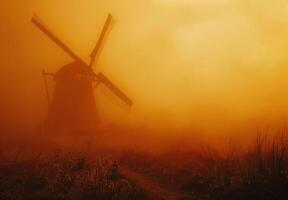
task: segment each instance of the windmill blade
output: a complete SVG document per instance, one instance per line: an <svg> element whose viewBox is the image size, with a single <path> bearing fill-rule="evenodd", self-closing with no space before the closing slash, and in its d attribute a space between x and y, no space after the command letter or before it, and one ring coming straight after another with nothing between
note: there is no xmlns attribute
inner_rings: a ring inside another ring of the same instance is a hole
<svg viewBox="0 0 288 200"><path fill-rule="evenodd" d="M37 15L34 15L31 21L35 25L44 33L53 41L63 50L71 57L75 60L80 61L80 62L85 64L85 62L78 56L65 44L54 34L49 30L49 29L41 20Z"/></svg>
<svg viewBox="0 0 288 200"><path fill-rule="evenodd" d="M101 73L100 72L97 76L97 80L104 84L107 88L108 88L118 97L126 104L129 106L132 106L133 104L132 100L128 97L118 88L104 75Z"/></svg>
<svg viewBox="0 0 288 200"><path fill-rule="evenodd" d="M90 65L88 66L92 67L95 61L102 44L104 40L106 34L108 30L110 24L112 20L112 15L110 14L109 13L105 23L100 36L95 47L90 55L91 61L90 60Z"/></svg>

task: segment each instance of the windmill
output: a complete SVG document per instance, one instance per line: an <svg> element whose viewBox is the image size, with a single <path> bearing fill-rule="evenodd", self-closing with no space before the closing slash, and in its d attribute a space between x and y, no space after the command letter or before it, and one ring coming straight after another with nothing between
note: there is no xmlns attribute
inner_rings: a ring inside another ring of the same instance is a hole
<svg viewBox="0 0 288 200"><path fill-rule="evenodd" d="M49 29L38 16L34 15L31 21L37 27L53 41L74 60L72 63L62 66L56 73L48 73L43 70L43 78L44 78L47 97L49 104L49 108L45 123L45 130L60 133L67 133L88 131L90 132L96 130L99 125L99 118L96 107L96 103L94 97L94 85L102 84L105 86L117 97L125 104L131 107L133 103L131 99L128 97L102 73L95 73L92 67L97 57L112 20L112 15L109 13L103 28L95 47L90 55L90 64L86 63L63 42L52 32ZM55 80L55 87L53 96L50 100L46 77L49 76Z"/></svg>

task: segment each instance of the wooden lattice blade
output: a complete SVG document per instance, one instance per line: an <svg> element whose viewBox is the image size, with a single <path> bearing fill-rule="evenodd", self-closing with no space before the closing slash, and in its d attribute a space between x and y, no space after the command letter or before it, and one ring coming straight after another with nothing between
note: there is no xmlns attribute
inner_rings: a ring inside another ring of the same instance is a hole
<svg viewBox="0 0 288 200"><path fill-rule="evenodd" d="M104 40L106 34L108 30L110 24L112 20L112 16L110 13L107 18L103 28L101 32L100 36L95 47L90 55L91 60L90 64L91 68L96 58L101 47Z"/></svg>
<svg viewBox="0 0 288 200"><path fill-rule="evenodd" d="M100 72L97 76L98 81L100 81L102 83L108 88L118 97L125 103L129 106L132 106L133 105L133 101L128 97L117 87L104 75L101 73Z"/></svg>
<svg viewBox="0 0 288 200"><path fill-rule="evenodd" d="M63 50L71 57L75 60L80 61L80 62L85 64L86 65L84 61L78 56L65 44L51 31L49 29L41 20L38 16L34 15L31 21L35 25L44 33L53 41Z"/></svg>

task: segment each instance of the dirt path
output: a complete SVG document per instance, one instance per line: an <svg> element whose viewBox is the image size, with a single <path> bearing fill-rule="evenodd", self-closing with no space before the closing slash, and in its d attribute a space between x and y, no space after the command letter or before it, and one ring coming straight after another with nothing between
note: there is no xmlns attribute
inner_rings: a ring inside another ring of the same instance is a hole
<svg viewBox="0 0 288 200"><path fill-rule="evenodd" d="M157 199L162 200L181 200L179 199L186 200L191 200L196 198L189 197L191 198L184 197L184 195L174 191L170 191L161 187L144 177L143 175L132 170L127 167L123 166L122 165L119 169L120 174L132 181L136 184L143 188L143 189L157 198Z"/></svg>

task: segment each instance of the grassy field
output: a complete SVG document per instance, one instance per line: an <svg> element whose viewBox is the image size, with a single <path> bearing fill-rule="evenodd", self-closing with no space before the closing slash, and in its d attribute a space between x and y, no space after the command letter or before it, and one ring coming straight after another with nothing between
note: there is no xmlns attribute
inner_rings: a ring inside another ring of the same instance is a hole
<svg viewBox="0 0 288 200"><path fill-rule="evenodd" d="M111 175L111 168L112 164L110 160L102 158L98 158L88 159L85 155L76 153L64 153L60 151L57 151L52 154L42 155L40 154L36 156L24 159L19 158L11 160L12 159L2 159L0 165L0 199L11 200L17 199L30 200L66 200L71 199L96 200L94 199L108 200L113 199L118 200L140 199L138 200L151 199L144 192L143 190L128 180L119 176L113 177Z"/></svg>
<svg viewBox="0 0 288 200"><path fill-rule="evenodd" d="M193 199L238 200L280 200L288 199L288 144L287 129L283 129L276 136L268 137L263 134L259 134L255 140L253 145L249 150L240 152L232 146L229 150L223 153L208 148L200 152L178 152L173 151L158 155L131 150L124 152L120 160L122 164L127 166L131 169L147 176L151 180L169 190L185 194L185 196L193 196Z"/></svg>
<svg viewBox="0 0 288 200"><path fill-rule="evenodd" d="M156 154L133 149L111 156L107 153L102 155L88 155L79 151L71 151L55 150L44 153L34 152L24 155L20 149L12 154L5 156L4 149L0 155L0 199L7 200L71 200L134 200L167 199L168 195L174 197L168 199L223 200L280 200L288 199L288 144L287 129L285 128L271 138L261 133L256 137L252 146L247 151L240 151L232 145L226 152L220 152L211 148L206 148L200 151L181 151L172 150ZM117 159L117 166L128 175L124 177L115 167L114 159ZM158 196L154 194L159 192Z"/></svg>

